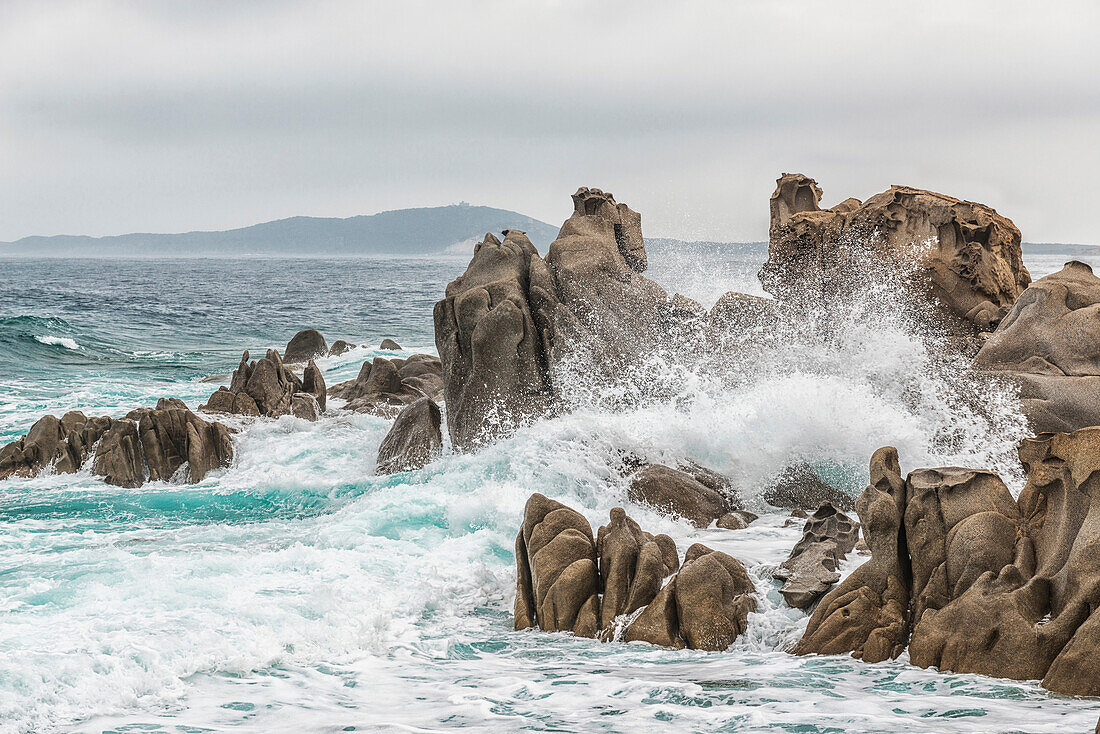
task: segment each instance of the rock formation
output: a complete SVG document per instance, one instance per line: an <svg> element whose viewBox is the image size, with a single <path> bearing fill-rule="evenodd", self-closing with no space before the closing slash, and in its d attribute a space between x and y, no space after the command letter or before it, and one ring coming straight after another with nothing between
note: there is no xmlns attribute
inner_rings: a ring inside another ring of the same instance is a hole
<svg viewBox="0 0 1100 734"><path fill-rule="evenodd" d="M230 429L219 423L205 421L190 411L178 399L160 399L156 408L131 411L125 418L89 417L78 411L71 411L59 419L49 415L39 419L23 437L0 449L0 480L13 476L32 476L48 468L58 473L75 473L93 456L92 473L110 484L130 488L140 487L145 481L168 481L186 462L189 482L199 482L212 470L230 465L233 455Z"/></svg>
<svg viewBox="0 0 1100 734"><path fill-rule="evenodd" d="M522 231L506 230L502 241L490 234L477 246L467 271L447 287L445 299L436 304L434 317L437 345L443 366L448 426L454 447L464 452L563 406L565 392L621 376L625 369L665 341L681 321L699 318L700 306L683 297L670 297L660 286L641 275L647 263L638 214L609 194L595 189L580 188L573 196L574 210L543 259Z"/></svg>
<svg viewBox="0 0 1100 734"><path fill-rule="evenodd" d="M802 537L794 547L789 557L773 573L773 577L785 582L780 591L789 607L806 609L822 596L841 578L837 571L839 564L854 547L859 537L859 525L829 503L824 503L806 520Z"/></svg>
<svg viewBox="0 0 1100 734"><path fill-rule="evenodd" d="M380 474L388 474L422 468L438 455L442 447L440 407L428 397L422 397L402 409L380 446L377 458L377 469Z"/></svg>
<svg viewBox="0 0 1100 734"><path fill-rule="evenodd" d="M329 350L326 341L320 332L314 329L305 329L297 333L288 343L284 351L283 358L286 363L303 363L311 360L315 357L329 355Z"/></svg>
<svg viewBox="0 0 1100 734"><path fill-rule="evenodd" d="M748 614L756 608L755 588L742 564L730 556L698 544L691 547L680 565L674 541L667 536L646 533L618 507L611 511L609 524L600 528L594 548L589 523L578 513L537 493L530 498L525 509L523 526L517 539L517 594L514 625L517 630L535 626L548 631L571 630L579 636L644 641L669 647L714 650L726 650L744 630ZM620 619L626 629L616 626ZM666 585L663 580L675 574Z"/></svg>
<svg viewBox="0 0 1100 734"><path fill-rule="evenodd" d="M658 464L650 464L637 471L631 478L627 494L631 501L648 505L663 512L683 517L697 527L706 527L728 513L739 508L732 503L730 497L715 489L705 485L689 473Z"/></svg>
<svg viewBox="0 0 1100 734"><path fill-rule="evenodd" d="M1034 431L1041 432L1063 432L1100 424L1100 331L1096 327L1097 315L1100 311L1100 280L1084 262L1070 261L1062 270L1035 281L1021 294L1008 314L981 348L974 360L975 366L983 370L998 371L1019 386L1022 405Z"/></svg>
<svg viewBox="0 0 1100 734"><path fill-rule="evenodd" d="M329 351L329 356L337 356L345 353L355 348L358 345L345 341L347 340L340 339L333 343Z"/></svg>
<svg viewBox="0 0 1100 734"><path fill-rule="evenodd" d="M859 509L873 557L823 599L795 651L799 653L852 653L870 663L899 655L908 640L910 660L916 665L963 673L975 673L1026 680L1041 678L1046 689L1069 695L1100 696L1100 603L1100 428L1085 428L1072 433L1042 434L1021 443L1019 454L1028 476L1027 485L1015 501L1001 480L991 472L956 468L916 470L903 483L893 449L880 449L872 460L872 484L859 499Z"/></svg>
<svg viewBox="0 0 1100 734"><path fill-rule="evenodd" d="M894 186L862 203L852 198L830 209L820 209L821 190L814 180L800 174L783 174L772 197L769 257L759 276L766 289L783 300L818 308L846 289L859 286L869 261L901 267L902 273L913 267L917 289L933 297L951 323L975 333L993 330L1031 279L1022 261L1021 236L1015 225L990 207L911 187Z"/></svg>
<svg viewBox="0 0 1100 734"><path fill-rule="evenodd" d="M392 359L377 357L372 361L364 362L356 379L333 385L328 391L328 395L346 400L345 409L388 417L396 415L404 407L415 402L423 396L437 401L443 396L442 367L439 358L425 354L415 354L406 359Z"/></svg>
<svg viewBox="0 0 1100 734"><path fill-rule="evenodd" d="M772 506L787 509L798 509L813 510L825 503L829 503L839 510L848 511L854 509L855 503L847 493L823 481L811 467L803 462L785 468L764 491L762 497Z"/></svg>
<svg viewBox="0 0 1100 734"><path fill-rule="evenodd" d="M390 338L386 338L382 340L380 345L380 349L390 351L400 351L402 348L397 342Z"/></svg>
<svg viewBox="0 0 1100 734"><path fill-rule="evenodd" d="M219 388L200 409L205 412L216 413L229 413L250 416L276 417L291 414L315 420L311 414L322 412L325 398L324 379L315 363L310 358L304 374L309 382L308 388L284 363L277 351L269 350L264 358L249 363L249 352L245 351L238 367L233 373L230 386ZM309 395L309 399L302 397L295 401L299 394Z"/></svg>

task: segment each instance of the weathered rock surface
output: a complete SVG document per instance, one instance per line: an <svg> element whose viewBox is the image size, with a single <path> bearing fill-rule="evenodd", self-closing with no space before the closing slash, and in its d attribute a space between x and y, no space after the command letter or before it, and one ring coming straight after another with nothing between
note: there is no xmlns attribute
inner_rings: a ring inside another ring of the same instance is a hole
<svg viewBox="0 0 1100 734"><path fill-rule="evenodd" d="M855 502L847 493L823 481L810 466L804 463L799 463L786 468L764 491L762 497L772 506L787 509L798 509L813 510L825 503L829 503L839 510L849 511L855 508Z"/></svg>
<svg viewBox="0 0 1100 734"><path fill-rule="evenodd" d="M245 351L237 369L233 373L230 386L219 388L199 410L214 413L230 413L248 416L277 417L290 414L306 417L324 411L325 392L324 379L313 360L309 359L304 373L308 386L287 367L276 350L268 350L264 358L249 363L249 352ZM298 400L295 409L295 398L299 393L310 395L317 407L311 411L309 400Z"/></svg>
<svg viewBox="0 0 1100 734"><path fill-rule="evenodd" d="M743 565L731 556L697 544L690 548L681 566L674 541L669 536L646 533L620 507L611 510L609 523L601 528L593 545L590 524L578 512L536 493L527 501L522 528L517 539L517 592L514 627L518 630L536 626L547 631L572 630L576 635L607 639L639 640L670 647L715 650L727 649L744 630L748 614L756 608L755 589ZM624 631L615 626L628 621Z"/></svg>
<svg viewBox="0 0 1100 734"><path fill-rule="evenodd" d="M446 296L435 308L436 343L443 363L448 425L453 445L460 451L470 450L532 420L566 406L568 394L606 380L621 378L628 368L672 335L679 324L703 317L703 309L689 299L669 296L660 286L641 275L647 263L638 214L606 192L581 187L573 196L574 210L543 260L522 231L505 230L503 242L490 234L477 246L467 271L447 287Z"/></svg>
<svg viewBox="0 0 1100 734"><path fill-rule="evenodd" d="M284 361L288 363L303 363L309 361L318 356L327 356L329 351L326 341L319 331L312 329L305 329L297 333L288 343L283 355Z"/></svg>
<svg viewBox="0 0 1100 734"><path fill-rule="evenodd" d="M441 416L439 406L428 397L422 397L402 409L380 446L377 459L377 469L380 474L388 474L422 468L439 455L442 447Z"/></svg>
<svg viewBox="0 0 1100 734"><path fill-rule="evenodd" d="M999 371L1019 386L1022 405L1033 429L1038 432L1065 432L1100 424L1100 329L1096 328L1100 312L1100 280L1086 263L1071 261L1061 270L1032 283L1019 297L1008 314L975 356L974 365L982 370Z"/></svg>
<svg viewBox="0 0 1100 734"><path fill-rule="evenodd" d="M346 400L345 409L388 417L395 416L401 409L423 397L438 401L443 396L442 366L439 358L426 354L415 354L406 359L390 359L376 356L373 361L364 362L357 378L332 386L328 391L328 395Z"/></svg>
<svg viewBox="0 0 1100 734"><path fill-rule="evenodd" d="M852 198L831 209L820 209L821 190L815 181L801 174L783 174L772 197L769 257L759 276L767 291L785 300L817 307L860 280L868 256L886 266L902 265L902 271L915 266L915 287L931 297L953 321L975 334L995 328L1031 280L1022 260L1021 237L1016 225L990 207L915 188L894 186L862 203Z"/></svg>
<svg viewBox="0 0 1100 734"><path fill-rule="evenodd" d="M910 660L916 665L963 673L974 673L1025 680L1041 679L1045 688L1068 695L1100 696L1100 603L1100 428L1085 428L1072 433L1042 434L1020 444L1020 457L1028 475L1028 483L1016 501L998 477L987 471L953 468L914 470L902 484L893 449L881 449L872 461L872 486L859 498L860 515L873 558L824 598L795 652L852 653L870 662L898 656L908 639ZM884 591L889 591L894 610L884 617ZM871 646L875 632L886 630Z"/></svg>
<svg viewBox="0 0 1100 734"><path fill-rule="evenodd" d="M839 564L854 547L859 537L859 525L829 503L824 503L806 520L802 537L794 547L789 557L773 573L773 577L785 582L780 591L789 607L806 609L822 596L841 578L837 570Z"/></svg>
<svg viewBox="0 0 1100 734"><path fill-rule="evenodd" d="M399 351L403 348L394 340L390 338L386 338L382 340L380 345L380 349L384 350L393 351Z"/></svg>
<svg viewBox="0 0 1100 734"><path fill-rule="evenodd" d="M122 419L103 417L88 417L77 411L68 412L60 419L50 415L39 419L25 436L0 449L0 480L13 476L31 476L51 467L56 473L75 473L94 455L91 471L108 483L129 488L139 487L146 481L168 481L186 462L189 482L200 482L211 470L229 465L233 456L230 429L218 423L206 421L194 414L178 399L160 399L156 408L136 409Z"/></svg>
<svg viewBox="0 0 1100 734"><path fill-rule="evenodd" d="M650 464L637 471L631 478L627 493L631 501L647 505L664 512L685 518L697 527L706 527L728 513L738 508L733 505L730 497L703 484L689 473L658 464Z"/></svg>
<svg viewBox="0 0 1100 734"><path fill-rule="evenodd" d="M825 596L810 618L806 632L795 648L795 654L840 654L847 653L871 663L897 657L904 648L908 636L909 576L908 563L903 563L904 547L903 528L906 490L895 448L889 447L877 450L870 460L871 484L857 500L857 512L872 554L871 558Z"/></svg>
<svg viewBox="0 0 1100 734"><path fill-rule="evenodd" d="M515 630L521 630L536 626L545 631L572 631L580 637L596 637L599 623L599 577L595 544L589 522L579 513L536 492L525 505L523 525L516 540L517 578L517 592L515 604Z"/></svg>
<svg viewBox="0 0 1100 734"><path fill-rule="evenodd" d="M345 353L357 347L357 345L341 339L334 342L330 348L329 352L330 356L337 356Z"/></svg>

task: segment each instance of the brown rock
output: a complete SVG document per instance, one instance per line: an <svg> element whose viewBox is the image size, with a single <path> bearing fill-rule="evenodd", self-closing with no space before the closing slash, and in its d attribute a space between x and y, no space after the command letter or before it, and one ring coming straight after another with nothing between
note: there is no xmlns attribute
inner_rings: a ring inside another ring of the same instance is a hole
<svg viewBox="0 0 1100 734"><path fill-rule="evenodd" d="M378 473L384 474L421 469L441 453L442 444L440 408L429 398L423 397L402 409L380 446L377 459Z"/></svg>
<svg viewBox="0 0 1100 734"><path fill-rule="evenodd" d="M676 572L679 562L674 541L667 535L654 536L644 531L619 507L611 511L609 524L600 528L597 537L597 553L599 560L602 596L599 628L606 634L611 632L614 619L620 615L629 614L650 604L660 589L665 578Z"/></svg>
<svg viewBox="0 0 1100 734"><path fill-rule="evenodd" d="M403 348L394 340L389 338L384 338L380 345L380 349L390 351L399 351Z"/></svg>
<svg viewBox="0 0 1100 734"><path fill-rule="evenodd" d="M330 356L337 356L356 348L357 345L353 344L341 339L334 342L329 351Z"/></svg>
<svg viewBox="0 0 1100 734"><path fill-rule="evenodd" d="M697 527L707 527L732 509L728 499L714 490L702 484L687 473L658 464L650 464L633 475L628 490L630 501L648 505L658 510L685 518Z"/></svg>
<svg viewBox="0 0 1100 734"><path fill-rule="evenodd" d="M136 488L141 486L145 480L140 439L135 422L128 420L113 421L98 443L92 468L93 474L103 477L106 483L126 488Z"/></svg>
<svg viewBox="0 0 1100 734"><path fill-rule="evenodd" d="M726 554L697 544L689 548L676 579L676 603L681 636L690 649L719 651L727 649L745 629L748 613L756 610L755 589L742 563Z"/></svg>
<svg viewBox="0 0 1100 734"><path fill-rule="evenodd" d="M327 356L329 352L325 338L316 329L305 329L297 333L288 343L284 352L284 360L289 363L303 363L319 356Z"/></svg>
<svg viewBox="0 0 1100 734"><path fill-rule="evenodd" d="M794 547L789 557L773 573L773 577L785 582L780 591L788 605L795 608L807 608L823 595L841 578L837 571L840 562L854 547L859 535L859 525L830 504L826 503L819 507L805 523L802 537Z"/></svg>
<svg viewBox="0 0 1100 734"><path fill-rule="evenodd" d="M291 414L298 418L310 421L316 421L319 419L321 410L317 400L312 394L304 392L293 394L291 401Z"/></svg>
<svg viewBox="0 0 1100 734"><path fill-rule="evenodd" d="M316 366L315 361L311 359L304 371L302 388L303 392L311 394L316 400L320 412L324 413L327 403L327 391L325 381L321 370Z"/></svg>

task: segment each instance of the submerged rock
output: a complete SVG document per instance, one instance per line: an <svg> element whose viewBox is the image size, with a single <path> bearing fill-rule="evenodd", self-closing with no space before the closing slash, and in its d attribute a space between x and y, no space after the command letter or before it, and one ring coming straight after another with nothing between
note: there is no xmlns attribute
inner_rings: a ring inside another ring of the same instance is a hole
<svg viewBox="0 0 1100 734"><path fill-rule="evenodd" d="M823 481L808 464L800 463L786 468L763 493L764 500L772 506L787 509L796 509L813 510L827 502L839 510L846 511L854 509L855 503L847 493Z"/></svg>
<svg viewBox="0 0 1100 734"><path fill-rule="evenodd" d="M317 356L329 356L329 350L326 341L319 331L312 329L305 329L297 333L288 343L284 351L283 358L287 363L303 363L311 360Z"/></svg>
<svg viewBox="0 0 1100 734"><path fill-rule="evenodd" d="M357 347L357 345L341 339L334 342L331 347L329 353L330 356L337 356L345 353Z"/></svg>
<svg viewBox="0 0 1100 734"><path fill-rule="evenodd" d="M839 292L861 282L868 259L904 273L915 267L915 291L931 298L949 320L972 335L994 329L1031 280L1022 260L1021 234L1013 223L990 207L915 188L896 186L863 202L851 198L831 209L820 209L821 190L815 181L801 174L783 174L771 199L771 219L768 260L759 274L766 290L789 302L816 308Z"/></svg>
<svg viewBox="0 0 1100 734"><path fill-rule="evenodd" d="M1021 403L1033 430L1040 432L1065 432L1100 424L1100 331L1094 327L1100 305L1100 280L1086 263L1071 261L1061 270L1032 283L1020 296L1008 314L975 356L974 365L983 370L999 372L1019 386Z"/></svg>
<svg viewBox="0 0 1100 734"><path fill-rule="evenodd" d="M442 446L441 413L438 405L428 397L422 397L402 409L380 446L377 458L377 469L380 474L388 474L422 468L440 454Z"/></svg>
<svg viewBox="0 0 1100 734"><path fill-rule="evenodd" d="M650 464L641 469L632 476L628 490L630 501L648 505L658 510L685 518L697 527L706 527L735 509L729 497L702 483L689 473L658 464Z"/></svg>
<svg viewBox="0 0 1100 734"><path fill-rule="evenodd" d="M403 348L394 340L389 338L384 338L380 345L380 349L384 350L393 351L399 351Z"/></svg>
<svg viewBox="0 0 1100 734"><path fill-rule="evenodd" d="M789 606L804 609L809 607L830 589L841 577L837 571L839 564L854 547L859 537L859 525L829 503L824 503L805 522L802 537L794 547L789 557L773 573L773 577L785 582L780 592Z"/></svg>

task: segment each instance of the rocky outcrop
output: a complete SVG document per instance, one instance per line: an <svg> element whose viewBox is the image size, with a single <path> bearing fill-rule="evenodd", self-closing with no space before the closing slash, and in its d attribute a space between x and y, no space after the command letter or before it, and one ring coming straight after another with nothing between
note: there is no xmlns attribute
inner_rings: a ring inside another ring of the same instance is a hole
<svg viewBox="0 0 1100 734"><path fill-rule="evenodd" d="M377 469L379 474L391 474L397 472L421 469L440 454L442 446L441 417L439 406L428 397L422 397L402 409L380 446L377 458Z"/></svg>
<svg viewBox="0 0 1100 734"><path fill-rule="evenodd" d="M329 351L329 356L338 356L356 348L357 345L341 339L333 343Z"/></svg>
<svg viewBox="0 0 1100 734"><path fill-rule="evenodd" d="M866 281L868 264L883 264L913 278L914 288L933 299L951 323L975 333L993 330L1031 280L1022 260L1021 237L1016 225L990 207L915 188L896 186L863 202L851 198L831 209L820 209L821 190L814 180L801 174L783 174L771 199L769 258L759 276L766 289L783 300L816 308L826 305L837 295Z"/></svg>
<svg viewBox="0 0 1100 734"><path fill-rule="evenodd" d="M668 647L718 651L727 649L745 629L748 614L756 609L755 588L744 566L731 556L696 543L689 548L676 576L625 630L624 641L644 641Z"/></svg>
<svg viewBox="0 0 1100 734"><path fill-rule="evenodd" d="M599 623L599 578L595 543L589 522L576 511L536 493L528 501L525 507L523 525L516 540L517 590L514 613L515 629L520 630L536 626L545 631L572 631L580 637L596 637Z"/></svg>
<svg viewBox="0 0 1100 734"><path fill-rule="evenodd" d="M667 536L647 534L620 508L612 509L608 525L601 527L593 546L590 524L578 512L536 493L528 501L516 546L517 586L514 627L518 630L536 626L547 631L572 630L576 635L605 639L639 640L670 647L715 650L727 649L744 630L748 614L756 608L755 589L743 565L731 556L697 544L690 548L681 566L674 541Z"/></svg>
<svg viewBox="0 0 1100 734"><path fill-rule="evenodd" d="M443 396L442 366L439 358L425 354L415 354L406 359L390 359L376 356L373 361L364 362L356 379L333 385L328 391L329 396L346 400L345 409L388 417L394 416L407 406L426 396L436 402Z"/></svg>
<svg viewBox="0 0 1100 734"><path fill-rule="evenodd" d="M145 481L166 481L174 477L184 464L188 465L187 480L198 483L212 470L230 465L233 455L230 430L222 424L206 421L193 413L178 399L161 399L156 408L135 410L122 419L106 417L88 417L77 411L66 413L61 419L46 415L35 423L25 436L0 449L0 480L13 476L31 476L50 468L57 473L75 473L93 456L91 471L109 484L130 488L140 487Z"/></svg>
<svg viewBox="0 0 1100 734"><path fill-rule="evenodd" d="M986 341L974 359L974 365L983 370L999 372L1018 385L1022 405L1033 430L1040 432L1065 432L1100 424L1100 332L1095 325L1100 306L1100 280L1086 263L1071 260L1062 270L1035 281L1017 299L1010 312Z"/></svg>
<svg viewBox="0 0 1100 734"><path fill-rule="evenodd" d="M503 241L490 234L477 246L467 271L447 287L446 298L435 305L436 345L443 363L448 425L454 447L461 451L470 450L554 410L567 407L568 395L598 382L620 378L626 370L670 337L678 324L701 317L701 306L681 297L670 297L660 286L641 275L647 263L638 214L608 193L582 187L573 196L574 210L543 259L522 231L505 230Z"/></svg>
<svg viewBox="0 0 1100 734"><path fill-rule="evenodd" d="M732 498L711 486L707 486L687 472L658 464L648 464L631 476L627 494L631 501L647 505L663 512L684 518L697 527L706 527L739 507L733 505Z"/></svg>
<svg viewBox="0 0 1100 734"><path fill-rule="evenodd" d="M826 503L842 511L851 511L855 506L853 499L845 492L823 481L808 464L798 463L785 468L762 493L763 499L772 506L787 509L798 509L813 510Z"/></svg>
<svg viewBox="0 0 1100 734"><path fill-rule="evenodd" d="M287 344L283 354L284 361L288 363L305 363L316 357L329 355L329 350L326 341L321 333L315 329L305 329L297 333Z"/></svg>
<svg viewBox="0 0 1100 734"><path fill-rule="evenodd" d="M910 661L919 666L1027 680L1041 679L1045 688L1068 695L1100 695L1100 659L1094 653L1100 643L1100 477L1100 428L1086 428L1072 433L1042 434L1021 444L1020 457L1028 476L1027 485L1015 501L999 477L987 471L954 468L916 470L902 483L893 449L881 449L872 461L873 482L858 502L873 557L822 600L795 652L852 653L870 662L898 656L908 640ZM893 611L883 615L887 600Z"/></svg>
<svg viewBox="0 0 1100 734"><path fill-rule="evenodd" d="M390 338L386 338L382 340L380 345L380 349L390 351L399 351L403 348L394 340Z"/></svg>
<svg viewBox="0 0 1100 734"><path fill-rule="evenodd" d="M249 352L245 351L238 367L233 373L230 386L219 388L199 410L211 413L228 413L249 416L278 417L291 414L312 419L311 414L323 412L325 396L324 379L313 360L309 359L304 374L309 382L308 386L287 367L277 351L269 350L264 358L249 362ZM294 401L299 394L310 395L309 399L302 398Z"/></svg>
<svg viewBox="0 0 1100 734"><path fill-rule="evenodd" d="M804 609L809 607L828 591L840 578L838 571L839 564L854 547L859 538L859 525L829 503L824 503L806 520L802 537L794 547L789 557L773 573L773 577L785 582L780 592L789 606Z"/></svg>

